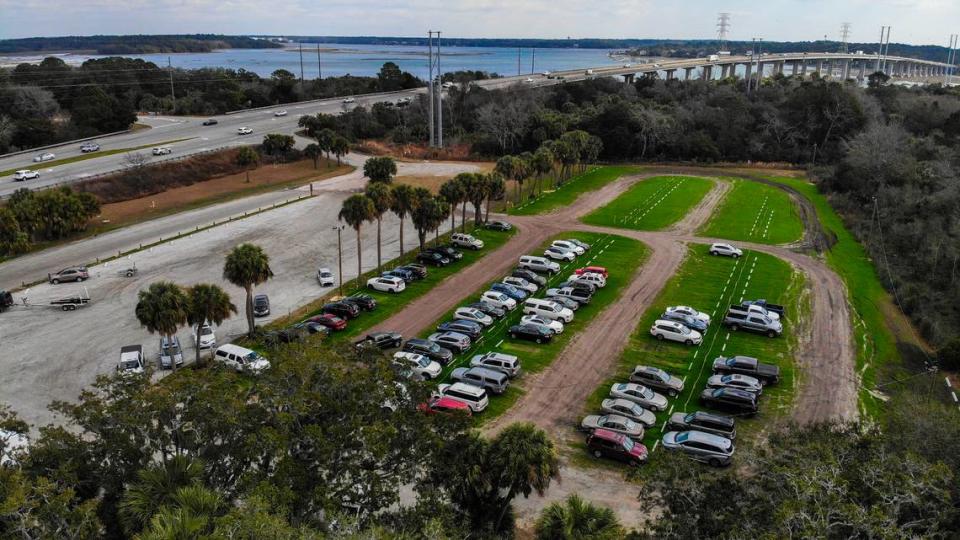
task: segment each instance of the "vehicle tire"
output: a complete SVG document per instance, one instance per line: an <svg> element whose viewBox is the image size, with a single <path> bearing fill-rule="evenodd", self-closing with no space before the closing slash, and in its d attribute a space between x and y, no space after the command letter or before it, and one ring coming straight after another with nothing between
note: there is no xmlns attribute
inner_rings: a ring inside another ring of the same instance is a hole
<svg viewBox="0 0 960 540"><path fill-rule="evenodd" d="M602 452L599 450L594 450L593 452L593 456L596 458L602 458Z"/></svg>
<svg viewBox="0 0 960 540"><path fill-rule="evenodd" d="M374 290L374 286L371 284L367 284L367 288L371 290Z"/></svg>
<svg viewBox="0 0 960 540"><path fill-rule="evenodd" d="M676 397L678 394L679 393L675 390L671 390L667 392L670 397Z"/></svg>
<svg viewBox="0 0 960 540"><path fill-rule="evenodd" d="M69 307L67 305L63 305L62 307L61 305L61 310L64 311L69 311Z"/></svg>
<svg viewBox="0 0 960 540"><path fill-rule="evenodd" d="M721 464L719 460L715 458L712 458L708 460L708 464L713 467L719 467L722 465Z"/></svg>
<svg viewBox="0 0 960 540"><path fill-rule="evenodd" d="M396 290L393 288L391 288L387 290L391 293L396 293Z"/></svg>
<svg viewBox="0 0 960 540"><path fill-rule="evenodd" d="M655 336L659 341L663 341L664 340L664 336L661 334L655 334Z"/></svg>
<svg viewBox="0 0 960 540"><path fill-rule="evenodd" d="M80 277L82 278L78 278L78 282L82 282L86 279L84 278Z"/></svg>
<svg viewBox="0 0 960 540"><path fill-rule="evenodd" d="M735 259L737 259L741 256L737 254L734 254L733 257Z"/></svg>
<svg viewBox="0 0 960 540"><path fill-rule="evenodd" d="M730 330L734 332L738 331L739 329L739 325L737 324L734 324L730 325Z"/></svg>
<svg viewBox="0 0 960 540"><path fill-rule="evenodd" d="M535 338L537 339L535 340L537 344L541 344L542 343L542 339L538 337L539 338Z"/></svg>
<svg viewBox="0 0 960 540"><path fill-rule="evenodd" d="M628 462L629 466L636 468L640 467L642 464L642 462L635 460L631 460Z"/></svg>
<svg viewBox="0 0 960 540"><path fill-rule="evenodd" d="M512 339L517 339L517 335L515 333L511 333L510 335Z"/></svg>
<svg viewBox="0 0 960 540"><path fill-rule="evenodd" d="M716 252L711 250L709 253L713 256L717 256L719 254Z"/></svg>
<svg viewBox="0 0 960 540"><path fill-rule="evenodd" d="M692 346L693 344L692 340L687 339L684 343L688 346Z"/></svg>
<svg viewBox="0 0 960 540"><path fill-rule="evenodd" d="M52 281L51 279L51 283L55 285L59 284L59 280L55 278Z"/></svg>
<svg viewBox="0 0 960 540"><path fill-rule="evenodd" d="M767 335L768 335L769 338L773 338L777 337L777 336L776 332L772 331L768 331Z"/></svg>

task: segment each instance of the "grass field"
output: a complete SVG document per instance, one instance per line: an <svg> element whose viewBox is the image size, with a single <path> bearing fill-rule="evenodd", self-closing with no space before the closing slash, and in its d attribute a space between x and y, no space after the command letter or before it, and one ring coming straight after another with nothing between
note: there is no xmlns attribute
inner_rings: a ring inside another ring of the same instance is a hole
<svg viewBox="0 0 960 540"><path fill-rule="evenodd" d="M591 224L641 230L661 230L681 219L709 192L713 185L711 181L702 178L678 176L660 176L642 180L625 193L610 203L586 216L583 221Z"/></svg>
<svg viewBox="0 0 960 540"><path fill-rule="evenodd" d="M760 183L738 179L729 179L734 184L709 221L698 233L705 236L770 244L782 244L794 242L801 239L803 234L803 224L796 208L786 192L775 187Z"/></svg>
<svg viewBox="0 0 960 540"><path fill-rule="evenodd" d="M646 246L634 240L616 236L578 232L560 234L557 238L576 238L591 244L591 250L574 261L561 266L561 272L549 279L547 288L565 280L578 266L597 265L614 269L605 287L597 291L590 302L576 311L574 320L565 326L564 331L549 344L537 344L532 342L510 339L507 330L522 317L521 309L517 308L485 331L469 350L458 356L444 370L441 381L445 381L454 368L467 365L472 355L495 351L518 356L521 360L523 372L528 375L540 371L550 365L574 335L587 326L596 315L617 298L637 267L645 260L648 252ZM482 423L495 418L511 407L522 394L526 376L522 376L513 382L506 393L492 398L489 407L477 419ZM474 301L488 288L484 287L465 297L460 305L465 305ZM432 333L436 325L452 318L452 309L420 337L425 337ZM542 298L545 288L541 288L534 296ZM503 276L490 276L492 283L500 280Z"/></svg>
<svg viewBox="0 0 960 540"><path fill-rule="evenodd" d="M10 175L21 169L43 169L107 156L160 146L181 142L191 138L181 138L158 143L128 148L112 149L83 154L67 158L53 160L45 162L34 163L30 166L17 168L4 171L0 171L0 176L5 176Z"/></svg>
<svg viewBox="0 0 960 540"><path fill-rule="evenodd" d="M634 367L641 364L659 367L685 381L684 391L676 398L669 399L671 407L665 412L657 413L658 426L648 430L643 443L652 450L662 436L662 427L672 412L699 410L698 397L711 373L713 360L718 356L739 354L757 357L760 361L780 365L782 379L778 385L765 388L761 401L760 413L753 419L738 420L738 442L771 420L785 414L789 408L797 381L791 352L797 341L791 326L806 310L801 297L803 278L786 263L774 257L756 252L747 252L739 260L709 256L706 246L691 246L689 254L676 276L668 283L650 309L642 316L622 355L616 375L604 382L586 401L584 414L598 414L602 400L608 397L610 386L616 382L626 382ZM729 331L720 324L726 307L743 300L764 298L787 307L784 337L770 338L758 334ZM710 314L713 320L701 345L693 348L677 343L656 340L649 333L649 327L669 305L688 305ZM601 463L582 452L577 452L585 463ZM656 460L658 450L653 452L651 462Z"/></svg>
<svg viewBox="0 0 960 540"><path fill-rule="evenodd" d="M568 180L556 190L545 192L537 198L523 203L518 207L509 209L507 214L514 215L530 215L546 213L556 208L569 205L585 192L596 190L624 175L638 172L639 168L626 166L604 166L590 169L586 172ZM511 197L514 193L508 189L507 197Z"/></svg>

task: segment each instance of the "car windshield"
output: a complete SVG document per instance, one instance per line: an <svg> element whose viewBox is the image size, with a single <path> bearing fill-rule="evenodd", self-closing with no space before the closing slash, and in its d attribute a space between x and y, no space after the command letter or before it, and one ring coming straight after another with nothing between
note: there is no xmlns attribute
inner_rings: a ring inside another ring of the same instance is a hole
<svg viewBox="0 0 960 540"><path fill-rule="evenodd" d="M682 443L687 441L689 437L689 433L687 432L682 432L675 437L675 441L679 443Z"/></svg>
<svg viewBox="0 0 960 540"><path fill-rule="evenodd" d="M430 366L431 362L431 360L425 357L421 356L418 360L416 360L417 364L422 368L426 368Z"/></svg>
<svg viewBox="0 0 960 540"><path fill-rule="evenodd" d="M649 399L653 397L653 392L649 388L643 387L636 387L636 394L641 397Z"/></svg>
<svg viewBox="0 0 960 540"><path fill-rule="evenodd" d="M622 443L622 447L628 452L632 451L635 445L635 444L631 438L627 437L623 437Z"/></svg>
<svg viewBox="0 0 960 540"><path fill-rule="evenodd" d="M127 370L131 369L135 369L139 367L139 362L135 360L129 360L121 363L123 369Z"/></svg>
<svg viewBox="0 0 960 540"><path fill-rule="evenodd" d="M687 335L691 333L690 329L684 326L680 326L678 329L679 332L685 335Z"/></svg>
<svg viewBox="0 0 960 540"><path fill-rule="evenodd" d="M252 363L260 359L259 355L255 352L251 351L251 352L243 357L244 358L244 362L242 363Z"/></svg>
<svg viewBox="0 0 960 540"><path fill-rule="evenodd" d="M206 326L201 329L201 335L204 336L210 335L213 333L212 328Z"/></svg>

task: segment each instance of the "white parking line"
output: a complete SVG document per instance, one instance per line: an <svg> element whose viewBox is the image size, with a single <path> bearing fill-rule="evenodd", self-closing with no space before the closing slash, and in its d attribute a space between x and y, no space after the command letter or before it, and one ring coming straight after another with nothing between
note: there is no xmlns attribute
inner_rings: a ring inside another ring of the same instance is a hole
<svg viewBox="0 0 960 540"><path fill-rule="evenodd" d="M660 441L659 440L656 440L654 445L652 449L651 448L651 453L655 452L658 446Z"/></svg>

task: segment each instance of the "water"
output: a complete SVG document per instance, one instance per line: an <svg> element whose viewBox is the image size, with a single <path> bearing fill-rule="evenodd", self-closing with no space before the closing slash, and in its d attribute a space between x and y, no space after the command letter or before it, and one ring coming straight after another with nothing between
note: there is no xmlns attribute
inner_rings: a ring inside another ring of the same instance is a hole
<svg viewBox="0 0 960 540"><path fill-rule="evenodd" d="M323 77L344 75L375 76L386 61L395 62L402 69L424 79L428 78L427 48L423 47L395 45L352 45L320 44L320 65ZM173 67L186 68L217 67L248 70L266 78L276 69L285 69L300 76L300 61L299 48L288 49L233 49L204 53L125 55L146 60L163 67L167 65L168 57ZM518 75L517 49L493 47L443 47L441 61L442 71L475 70L495 72L501 75ZM520 72L526 73L590 67L618 64L607 55L611 50L569 48L565 49L537 49L534 54L530 49L521 49ZM318 75L317 44L303 44L303 75L309 80ZM102 57L96 55L58 54L65 62L77 65L88 59ZM43 57L19 57L19 61L39 61Z"/></svg>

